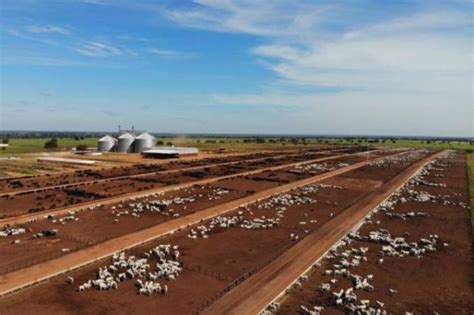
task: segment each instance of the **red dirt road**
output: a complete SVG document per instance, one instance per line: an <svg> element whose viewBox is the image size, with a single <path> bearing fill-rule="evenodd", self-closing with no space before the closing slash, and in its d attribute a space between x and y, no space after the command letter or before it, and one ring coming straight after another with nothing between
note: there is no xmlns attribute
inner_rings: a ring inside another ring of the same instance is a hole
<svg viewBox="0 0 474 315"><path fill-rule="evenodd" d="M371 161L367 161L359 162L349 166L294 182L263 191L235 200L166 222L153 227L110 240L85 249L70 254L4 275L0 277L0 296L8 294L40 282L73 269L76 269L112 255L113 253L137 246L199 222L236 209L240 206L252 203L260 199L269 197L275 194L285 192L298 187L310 184L357 169L366 165ZM385 159L385 157L374 159L375 160Z"/></svg>
<svg viewBox="0 0 474 315"><path fill-rule="evenodd" d="M270 303L279 296L302 274L306 271L334 245L348 233L375 208L412 177L421 168L442 153L438 153L429 156L415 163L354 205L344 211L319 229L310 234L286 252L278 259L266 266L260 271L235 288L230 291L204 311L204 314L258 314Z"/></svg>

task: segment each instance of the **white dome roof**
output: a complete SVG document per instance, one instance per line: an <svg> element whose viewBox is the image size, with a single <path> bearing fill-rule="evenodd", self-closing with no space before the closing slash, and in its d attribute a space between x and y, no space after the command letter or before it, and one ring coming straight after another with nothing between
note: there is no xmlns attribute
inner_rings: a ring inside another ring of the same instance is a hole
<svg viewBox="0 0 474 315"><path fill-rule="evenodd" d="M154 138L153 136L148 133L143 133L136 138L138 139L149 139L153 140Z"/></svg>
<svg viewBox="0 0 474 315"><path fill-rule="evenodd" d="M118 137L120 139L134 139L135 137L135 136L127 132L123 134Z"/></svg>
<svg viewBox="0 0 474 315"><path fill-rule="evenodd" d="M98 140L98 141L103 142L117 141L118 140L113 137L109 135L107 135L103 137Z"/></svg>

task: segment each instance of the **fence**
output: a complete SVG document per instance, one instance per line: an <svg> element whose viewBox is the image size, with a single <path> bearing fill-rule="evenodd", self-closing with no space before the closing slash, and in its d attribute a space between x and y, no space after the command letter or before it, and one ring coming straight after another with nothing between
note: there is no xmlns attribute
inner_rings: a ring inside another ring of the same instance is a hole
<svg viewBox="0 0 474 315"><path fill-rule="evenodd" d="M0 275L6 274L11 272L32 266L37 264L63 256L69 253L77 251L96 244L100 242L99 240L94 240L94 241L83 238L76 237L65 234L61 234L60 238L65 240L69 240L80 244L73 247L68 247L70 251L64 252L58 249L53 251L49 252L30 258L28 258L18 262L13 262L4 266L0 267Z"/></svg>
<svg viewBox="0 0 474 315"><path fill-rule="evenodd" d="M203 267L198 265L184 265L183 269L191 271L197 272L204 275L210 276L222 281L231 281L234 279L233 278L229 276Z"/></svg>
<svg viewBox="0 0 474 315"><path fill-rule="evenodd" d="M291 243L285 246L279 250L273 255L268 259L264 261L256 266L251 270L243 274L235 279L224 288L217 293L217 294L210 298L205 302L193 310L192 314L199 314L205 309L211 305L216 301L223 296L232 289L236 287L269 264L278 258L283 254L291 247L295 244Z"/></svg>

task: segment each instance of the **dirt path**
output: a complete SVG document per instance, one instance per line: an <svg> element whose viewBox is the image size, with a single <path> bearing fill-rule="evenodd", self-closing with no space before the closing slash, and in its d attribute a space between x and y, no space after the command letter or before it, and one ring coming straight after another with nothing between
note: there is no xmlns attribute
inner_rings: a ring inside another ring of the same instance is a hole
<svg viewBox="0 0 474 315"><path fill-rule="evenodd" d="M0 193L0 197L7 196L14 196L19 194L40 192L57 189L72 188L94 184L124 179L131 179L159 175L172 174L178 172L193 171L211 167L228 166L241 163L256 162L271 158L278 159L300 155L305 153L296 153L280 156L276 156L274 157L270 156L259 158L227 162L215 163L197 166L169 170L148 172L132 175L126 175L86 181L67 184L55 185L47 186L39 188L28 189L11 191L9 192ZM333 151L318 151L317 154L324 153L329 153Z"/></svg>
<svg viewBox="0 0 474 315"><path fill-rule="evenodd" d="M227 203L216 206L182 217L171 220L153 227L113 239L67 255L4 275L0 277L0 296L8 294L32 285L68 271L79 268L96 261L110 256L116 252L137 246L199 222L236 209L241 206L255 202L260 199L270 197L274 194L285 192L299 187L317 182L366 166L371 160L358 163L332 171L256 193ZM387 157L380 157L372 160L380 160ZM398 153L391 156L402 154Z"/></svg>
<svg viewBox="0 0 474 315"><path fill-rule="evenodd" d="M131 198L138 198L147 196L152 194L168 192L174 190L186 188L195 185L204 185L216 182L221 180L228 179L240 176L245 176L252 175L268 171L273 171L289 167L293 167L306 164L331 160L347 156L356 155L361 153L354 153L352 154L343 154L310 160L264 168L227 175L200 180L166 186L148 190L123 194L118 196L100 199L77 204L72 206L58 208L51 210L25 214L3 219L0 219L0 227L7 224L11 225L24 223L36 219L38 220L48 215L59 215L67 213L70 211L76 211L93 206L99 205L104 205L116 203Z"/></svg>
<svg viewBox="0 0 474 315"><path fill-rule="evenodd" d="M282 256L265 267L260 271L235 288L230 291L203 312L205 314L258 314L269 304L281 295L299 276L305 272L335 244L354 228L358 224L375 208L405 183L418 171L429 162L441 154L442 152L427 157L413 164L357 203L350 207L309 235L286 252Z"/></svg>

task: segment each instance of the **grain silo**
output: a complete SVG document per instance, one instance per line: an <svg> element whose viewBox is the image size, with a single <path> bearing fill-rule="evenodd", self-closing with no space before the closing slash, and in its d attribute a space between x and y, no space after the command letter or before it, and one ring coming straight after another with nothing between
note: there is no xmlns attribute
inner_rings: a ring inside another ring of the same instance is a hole
<svg viewBox="0 0 474 315"><path fill-rule="evenodd" d="M151 135L148 133L143 133L137 137L136 138L134 144L134 152L139 153L151 148L154 146L154 142L155 138Z"/></svg>
<svg viewBox="0 0 474 315"><path fill-rule="evenodd" d="M133 143L135 139L135 136L127 132L125 133L124 133L118 137L118 142L117 151L120 152L131 152L133 147Z"/></svg>
<svg viewBox="0 0 474 315"><path fill-rule="evenodd" d="M114 150L117 144L117 139L109 135L106 135L98 140L98 151L101 152L108 152Z"/></svg>

